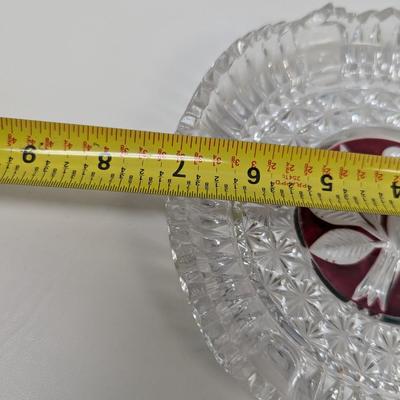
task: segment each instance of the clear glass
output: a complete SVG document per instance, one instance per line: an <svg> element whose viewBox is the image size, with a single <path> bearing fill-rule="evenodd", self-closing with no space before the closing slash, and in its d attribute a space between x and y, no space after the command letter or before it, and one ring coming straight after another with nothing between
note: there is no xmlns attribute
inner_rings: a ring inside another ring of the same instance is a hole
<svg viewBox="0 0 400 400"><path fill-rule="evenodd" d="M217 361L236 378L247 383L255 397L266 400L386 400L400 398L400 224L398 218L216 201L171 198L167 204L172 252L182 285L193 308L193 315ZM227 137L238 139L398 156L400 152L400 14L397 10L369 11L359 15L328 5L297 21L265 26L239 39L222 54L202 80L178 126L178 133Z"/></svg>

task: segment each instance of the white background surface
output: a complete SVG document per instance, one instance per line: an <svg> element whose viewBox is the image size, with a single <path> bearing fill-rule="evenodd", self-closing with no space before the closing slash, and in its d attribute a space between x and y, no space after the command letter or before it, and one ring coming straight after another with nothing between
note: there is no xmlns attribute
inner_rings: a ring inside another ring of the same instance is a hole
<svg viewBox="0 0 400 400"><path fill-rule="evenodd" d="M170 254L162 199L131 195L2 186L0 190L0 399L64 400L69 399L165 399L169 400L250 399L246 392L217 366L192 321L190 309L179 289ZM314 8L324 5L325 1L273 0L248 1L220 0L119 1L81 0L0 0L0 115L141 129L173 131L197 84L212 62L236 38L265 23L300 17ZM394 6L400 1L341 1L353 11Z"/></svg>

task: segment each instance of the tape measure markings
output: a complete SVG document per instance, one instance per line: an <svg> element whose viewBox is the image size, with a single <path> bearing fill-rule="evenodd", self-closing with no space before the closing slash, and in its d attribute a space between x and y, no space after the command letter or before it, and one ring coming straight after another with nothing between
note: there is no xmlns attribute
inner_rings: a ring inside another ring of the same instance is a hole
<svg viewBox="0 0 400 400"><path fill-rule="evenodd" d="M189 136L82 125L4 118L0 118L0 183L107 190L242 201L303 207L313 207L384 214L400 215L400 159L335 151L249 142L242 142L225 139Z"/></svg>

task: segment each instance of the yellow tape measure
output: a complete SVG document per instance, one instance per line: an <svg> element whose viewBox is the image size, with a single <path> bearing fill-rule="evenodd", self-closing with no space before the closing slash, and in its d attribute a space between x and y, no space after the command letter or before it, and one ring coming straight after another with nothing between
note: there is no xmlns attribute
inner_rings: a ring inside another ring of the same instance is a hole
<svg viewBox="0 0 400 400"><path fill-rule="evenodd" d="M105 190L216 199L363 212L383 214L400 215L400 159L352 153L201 137L179 135L131 130L5 118L0 118L0 183Z"/></svg>

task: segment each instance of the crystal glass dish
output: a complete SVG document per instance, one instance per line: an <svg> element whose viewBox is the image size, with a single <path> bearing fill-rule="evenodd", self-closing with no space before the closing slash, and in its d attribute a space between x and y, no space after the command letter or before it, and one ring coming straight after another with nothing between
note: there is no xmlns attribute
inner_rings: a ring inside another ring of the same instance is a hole
<svg viewBox="0 0 400 400"><path fill-rule="evenodd" d="M382 400L399 399L400 389L400 218L217 201L172 198L166 203L173 255L182 286L193 308L193 315L217 361L236 378L246 383L256 398L267 400ZM220 56L199 85L178 126L178 133L227 137L236 139L325 148L400 157L400 14L397 10L369 11L358 15L328 5L297 21L264 26L239 39Z"/></svg>

